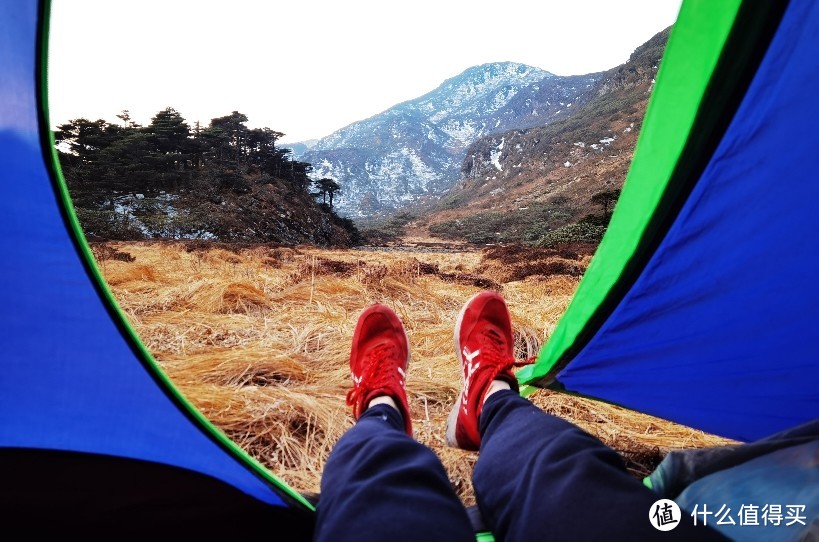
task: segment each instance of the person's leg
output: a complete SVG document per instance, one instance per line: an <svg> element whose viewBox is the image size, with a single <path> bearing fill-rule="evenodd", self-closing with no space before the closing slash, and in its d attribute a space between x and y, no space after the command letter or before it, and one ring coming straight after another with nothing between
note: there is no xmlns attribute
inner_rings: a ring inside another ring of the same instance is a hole
<svg viewBox="0 0 819 542"><path fill-rule="evenodd" d="M710 528L694 527L692 518L684 514L674 531L663 532L655 529L649 520L652 504L660 498L628 472L619 454L591 435L563 419L547 414L513 390L503 390L489 396L484 403L480 421L481 441L479 459L474 470L473 481L479 508L485 522L490 525L497 540L649 540L653 539L704 540L724 540L722 536Z"/></svg>
<svg viewBox="0 0 819 542"><path fill-rule="evenodd" d="M404 385L404 378L409 358L408 342L402 325L396 315L387 307L377 305L362 312L354 335L351 353L351 370L354 384L348 395L348 402L353 408L356 425L346 432L334 447L324 468L319 496L314 541L380 541L397 542L407 540L475 541L475 535L465 508L453 490L446 471L435 453L412 438L412 428Z"/></svg>
<svg viewBox="0 0 819 542"><path fill-rule="evenodd" d="M455 327L455 342L463 372L463 389L448 422L447 441L451 446L481 451L472 477L476 498L483 519L498 541L563 540L641 540L655 537L704 540L722 538L710 528L694 528L691 517L683 516L679 527L669 532L656 531L649 520L652 504L659 498L627 472L619 455L597 439L563 419L547 414L519 395L518 384L512 370L515 365L511 317L503 297L493 292L484 292L475 296L464 305Z"/></svg>
<svg viewBox="0 0 819 542"><path fill-rule="evenodd" d="M367 410L353 427L336 444L324 468L318 505L315 540L338 541L447 541L475 541L475 536L464 506L453 490L447 474L438 457L429 449L403 432L403 421L398 411L387 405L378 405Z"/></svg>

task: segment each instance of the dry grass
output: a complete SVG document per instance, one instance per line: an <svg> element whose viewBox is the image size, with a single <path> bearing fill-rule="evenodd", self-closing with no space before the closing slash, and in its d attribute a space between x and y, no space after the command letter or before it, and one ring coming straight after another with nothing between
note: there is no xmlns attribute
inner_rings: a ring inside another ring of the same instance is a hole
<svg viewBox="0 0 819 542"><path fill-rule="evenodd" d="M579 277L568 275L532 275L507 283L508 273L478 251L453 252L322 250L311 247L281 248L263 246L235 249L168 243L111 243L93 248L103 274L139 336L182 393L222 431L296 490L308 495L318 493L321 469L335 441L354 423L344 399L349 385L348 350L359 312L376 301L391 306L402 319L410 337L412 359L407 379L416 438L439 454L464 504L474 504L470 472L478 455L446 447L443 436L447 415L459 389L459 371L453 353L452 328L463 301L487 286L499 289L508 301L516 332L516 352L520 358L535 354L552 331L575 290ZM636 477L646 475L670 448L707 446L726 442L717 437L603 403L540 390L530 397L537 406L573 421L619 451Z"/></svg>

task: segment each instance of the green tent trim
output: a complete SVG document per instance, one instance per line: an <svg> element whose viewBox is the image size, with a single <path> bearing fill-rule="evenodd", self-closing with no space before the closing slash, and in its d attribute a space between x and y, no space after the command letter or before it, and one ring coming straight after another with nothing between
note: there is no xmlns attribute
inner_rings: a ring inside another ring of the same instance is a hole
<svg viewBox="0 0 819 542"><path fill-rule="evenodd" d="M721 2L685 2L673 27L662 60L628 175L608 229L573 297L571 303L533 365L525 367L518 372L518 379L523 384L522 395L528 395L537 388L564 389L556 376L594 335L633 283L663 237L700 175L730 122L787 6L786 2L767 3L728 0Z"/></svg>

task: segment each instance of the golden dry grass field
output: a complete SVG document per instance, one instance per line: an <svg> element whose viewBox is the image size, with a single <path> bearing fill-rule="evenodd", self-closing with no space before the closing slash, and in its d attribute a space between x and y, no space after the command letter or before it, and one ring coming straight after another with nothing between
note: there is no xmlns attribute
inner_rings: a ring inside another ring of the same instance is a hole
<svg viewBox="0 0 819 542"><path fill-rule="evenodd" d="M590 256L567 251L491 249L442 252L429 249L413 251L328 250L311 247L236 246L186 242L119 242L92 245L98 265L122 311L155 359L187 399L230 438L297 491L316 497L323 465L336 440L354 423L344 398L349 385L348 351L359 312L374 302L386 303L396 311L407 328L412 358L408 373L408 390L416 438L438 453L465 505L475 504L470 479L476 453L447 448L444 442L445 420L461 386L451 333L459 310L468 297L485 288L499 289L509 304L516 335L516 355L522 359L538 352L569 303ZM646 475L669 449L723 444L725 440L688 428L600 402L539 389L529 398L542 409L568 418L618 451L635 477Z"/></svg>

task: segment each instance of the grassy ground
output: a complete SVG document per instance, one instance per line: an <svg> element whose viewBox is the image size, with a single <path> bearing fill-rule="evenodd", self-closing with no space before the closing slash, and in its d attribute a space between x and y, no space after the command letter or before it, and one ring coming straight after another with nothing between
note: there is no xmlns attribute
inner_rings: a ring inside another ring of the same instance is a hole
<svg viewBox="0 0 819 542"><path fill-rule="evenodd" d="M465 505L475 504L470 477L477 454L446 447L444 437L445 420L460 388L460 375L454 352L452 331L458 311L470 296L485 288L498 289L508 301L516 334L516 356L523 358L534 355L551 333L568 304L591 255L573 250L526 252L510 248L441 252L431 249L376 251L258 246L232 247L208 244L143 242L98 244L93 247L103 275L123 311L151 353L188 400L239 445L300 493L317 494L322 467L336 440L354 423L344 399L349 385L349 347L358 315L367 306L378 301L393 307L407 328L412 357L407 380L416 439L432 448L441 459ZM604 403L541 390L529 397L541 408L569 419L619 451L634 476L646 476L670 449L720 444L726 441L701 432Z"/></svg>

